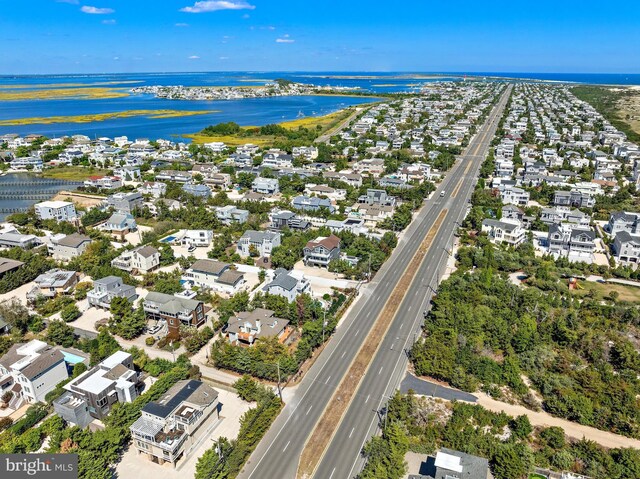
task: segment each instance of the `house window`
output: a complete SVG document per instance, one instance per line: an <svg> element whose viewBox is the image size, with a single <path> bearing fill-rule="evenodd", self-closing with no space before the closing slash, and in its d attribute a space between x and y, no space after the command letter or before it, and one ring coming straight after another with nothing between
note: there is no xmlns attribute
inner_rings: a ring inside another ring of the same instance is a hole
<svg viewBox="0 0 640 479"><path fill-rule="evenodd" d="M107 403L107 399L108 398L104 397L97 400L97 405L100 407L104 407Z"/></svg>

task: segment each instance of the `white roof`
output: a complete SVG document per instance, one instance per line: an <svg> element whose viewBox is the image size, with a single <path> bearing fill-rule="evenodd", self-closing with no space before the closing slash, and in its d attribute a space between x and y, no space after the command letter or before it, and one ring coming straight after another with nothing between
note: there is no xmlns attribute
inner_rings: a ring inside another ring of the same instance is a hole
<svg viewBox="0 0 640 479"><path fill-rule="evenodd" d="M102 361L101 365L106 368L111 369L117 365L128 359L132 355L124 351L117 351Z"/></svg>
<svg viewBox="0 0 640 479"><path fill-rule="evenodd" d="M45 201L41 202L36 205L37 206L52 208L59 208L64 207L68 205L72 205L72 203L70 202L55 200L51 200L49 201Z"/></svg>
<svg viewBox="0 0 640 479"><path fill-rule="evenodd" d="M102 377L109 371L103 370L99 370L77 385L81 389L94 394L99 394L111 385L115 381Z"/></svg>
<svg viewBox="0 0 640 479"><path fill-rule="evenodd" d="M438 467L452 471L460 473L463 471L463 467L461 463L461 458L457 456L452 455L442 452L437 452L435 462L435 467Z"/></svg>

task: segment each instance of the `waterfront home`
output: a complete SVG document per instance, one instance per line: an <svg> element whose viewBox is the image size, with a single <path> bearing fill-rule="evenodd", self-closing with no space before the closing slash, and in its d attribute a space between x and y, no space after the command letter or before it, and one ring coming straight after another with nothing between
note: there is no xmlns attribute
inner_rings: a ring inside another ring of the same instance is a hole
<svg viewBox="0 0 640 479"><path fill-rule="evenodd" d="M244 274L232 268L230 264L208 259L202 259L197 261L183 273L182 280L202 289L206 289L229 294L234 294L246 285Z"/></svg>
<svg viewBox="0 0 640 479"><path fill-rule="evenodd" d="M10 166L12 170L24 170L41 171L43 167L43 160L39 157L20 157L14 159L10 162Z"/></svg>
<svg viewBox="0 0 640 479"><path fill-rule="evenodd" d="M39 296L43 296L51 298L61 295L71 293L77 284L79 276L77 272L73 271L67 271L59 269L52 269L40 275L34 280L35 284L31 290L27 294L27 298L31 299L35 299Z"/></svg>
<svg viewBox="0 0 640 479"><path fill-rule="evenodd" d="M304 260L305 265L327 267L331 261L339 259L340 255L340 238L332 234L328 237L319 237L307 243L303 250Z"/></svg>
<svg viewBox="0 0 640 479"><path fill-rule="evenodd" d="M73 222L78 218L75 206L73 203L64 201L44 201L34 205L35 214L39 219L44 220L53 219L57 221L66 221Z"/></svg>
<svg viewBox="0 0 640 479"><path fill-rule="evenodd" d="M109 309L113 298L118 297L125 298L132 302L138 297L134 286L124 284L122 278L115 276L107 276L107 277L94 281L94 288L87 293L87 297L89 306L93 306L99 308Z"/></svg>
<svg viewBox="0 0 640 479"><path fill-rule="evenodd" d="M143 308L147 319L155 321L165 321L171 334L179 334L181 325L197 327L203 325L206 321L205 311L203 302L195 299L190 299L183 296L172 295L156 292L150 292L145 298L143 302Z"/></svg>
<svg viewBox="0 0 640 479"><path fill-rule="evenodd" d="M130 403L134 401L143 387L140 375L136 372L131 354L124 351L117 351L96 365L73 379L63 387L65 392L52 403L55 413L66 421L79 427L84 428L95 419L101 420L109 414L113 405L119 403Z"/></svg>
<svg viewBox="0 0 640 479"><path fill-rule="evenodd" d="M129 272L140 274L145 274L159 267L160 263L160 254L158 250L152 246L147 245L128 250L123 252L111 261L111 266Z"/></svg>
<svg viewBox="0 0 640 479"><path fill-rule="evenodd" d="M11 400L16 407L24 401L30 403L45 402L45 396L55 388L57 384L68 378L68 371L64 356L58 347L50 346L42 341L34 339L26 343L16 343L0 358L0 396L10 390L15 397Z"/></svg>
<svg viewBox="0 0 640 479"><path fill-rule="evenodd" d="M247 230L239 240L237 246L237 253L242 257L249 257L253 252L260 257L269 257L273 249L281 244L281 235L279 232Z"/></svg>
<svg viewBox="0 0 640 479"><path fill-rule="evenodd" d="M261 308L257 308L250 312L241 312L236 315L229 318L226 328L226 332L230 343L235 344L243 344L252 346L258 338L265 338L276 337L279 341L283 342L290 332L288 328L289 321L285 319L274 317L274 311Z"/></svg>
<svg viewBox="0 0 640 479"><path fill-rule="evenodd" d="M144 199L140 192L136 192L126 193L120 192L107 196L107 205L114 208L118 212L128 213L131 214L136 210L141 209Z"/></svg>
<svg viewBox="0 0 640 479"><path fill-rule="evenodd" d="M116 176L93 176L84 181L84 187L93 187L95 188L109 190L121 188L123 185L121 178Z"/></svg>
<svg viewBox="0 0 640 479"><path fill-rule="evenodd" d="M52 238L51 243L48 244L48 252L54 259L61 260L69 260L81 255L86 249L92 241L90 237L74 233L73 234L56 238Z"/></svg>
<svg viewBox="0 0 640 479"><path fill-rule="evenodd" d="M138 454L144 456L151 462L162 465L168 462L175 467L176 462L181 458L187 461L200 442L195 440L194 436L199 429L214 413L218 414L219 401L217 391L199 380L180 380L157 400L149 402L142 407L140 417L129 427L133 445ZM208 429L204 435L212 433Z"/></svg>

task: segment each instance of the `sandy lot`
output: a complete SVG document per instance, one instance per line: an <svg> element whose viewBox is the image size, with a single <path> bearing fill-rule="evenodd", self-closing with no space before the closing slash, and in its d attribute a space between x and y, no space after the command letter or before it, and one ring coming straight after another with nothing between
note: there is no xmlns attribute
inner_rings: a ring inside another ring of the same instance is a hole
<svg viewBox="0 0 640 479"><path fill-rule="evenodd" d="M174 469L171 464L158 465L149 461L143 456L138 454L133 446L129 447L116 469L117 476L121 479L155 477L166 479L181 479L194 477L197 460L207 450L214 447L214 442L221 437L231 439L236 438L240 427L240 418L253 404L243 401L235 394L222 389L217 389L221 405L219 421L213 414L196 432L193 449L187 457L178 462Z"/></svg>

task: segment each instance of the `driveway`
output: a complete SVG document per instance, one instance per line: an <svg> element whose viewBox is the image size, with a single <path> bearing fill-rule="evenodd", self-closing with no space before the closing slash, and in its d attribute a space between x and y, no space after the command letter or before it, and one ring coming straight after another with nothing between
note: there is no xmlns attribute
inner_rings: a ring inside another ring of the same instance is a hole
<svg viewBox="0 0 640 479"><path fill-rule="evenodd" d="M472 394L462 391L440 385L440 384L423 379L418 378L411 374L407 374L401 384L400 389L402 393L406 393L411 388L416 394L440 398L445 400L454 401L452 400L471 402L477 402L477 397Z"/></svg>
<svg viewBox="0 0 640 479"><path fill-rule="evenodd" d="M116 468L115 477L122 479L135 478L156 477L164 479L182 479L194 477L198 458L203 455L205 451L214 447L214 442L221 437L232 439L237 437L240 426L240 419L245 412L256 404L243 401L235 394L219 388L215 388L218 392L221 405L219 420L215 413L206 421L200 427L196 433L193 448L186 458L179 461L174 469L170 463L159 465L151 462L142 455L139 455L131 443Z"/></svg>

